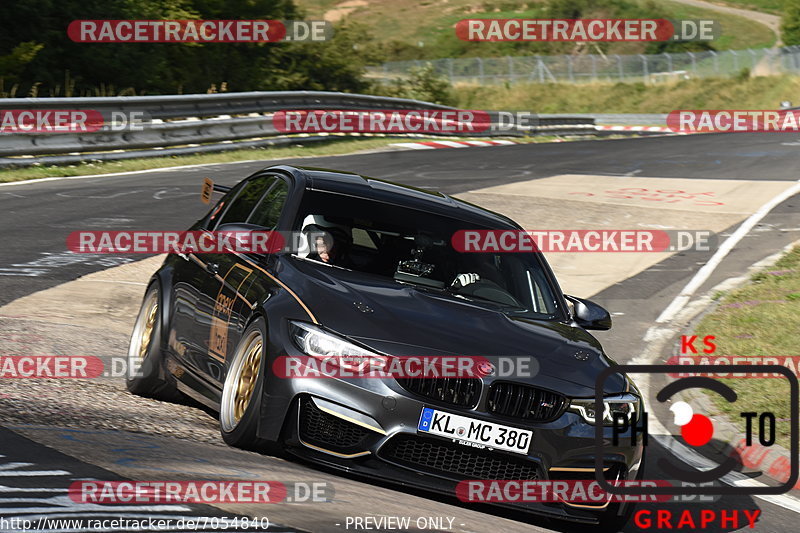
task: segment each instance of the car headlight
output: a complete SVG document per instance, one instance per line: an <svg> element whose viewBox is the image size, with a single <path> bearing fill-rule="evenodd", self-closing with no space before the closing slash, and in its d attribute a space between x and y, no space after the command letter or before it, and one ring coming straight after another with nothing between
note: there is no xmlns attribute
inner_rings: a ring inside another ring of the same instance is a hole
<svg viewBox="0 0 800 533"><path fill-rule="evenodd" d="M636 421L641 410L641 400L637 395L628 393L603 397L603 412L600 416L602 420L603 425L612 425L614 420L614 415L619 414L623 415L630 421ZM570 404L567 410L580 414L589 424L595 424L598 417L595 399L573 399Z"/></svg>
<svg viewBox="0 0 800 533"><path fill-rule="evenodd" d="M291 321L291 326L293 339L299 348L307 355L323 360L327 360L349 371L356 372L361 372L368 368L374 370L385 367L388 358L360 347L310 324Z"/></svg>

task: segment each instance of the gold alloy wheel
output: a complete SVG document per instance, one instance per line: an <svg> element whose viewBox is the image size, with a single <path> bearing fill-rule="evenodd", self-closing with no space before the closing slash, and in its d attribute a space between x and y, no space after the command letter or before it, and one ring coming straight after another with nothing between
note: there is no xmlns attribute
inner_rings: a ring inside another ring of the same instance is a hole
<svg viewBox="0 0 800 533"><path fill-rule="evenodd" d="M147 353L155 326L157 317L158 307L157 293L153 293L148 304L149 304L149 308L146 314L146 320L143 326L140 334L138 355L140 361L143 361Z"/></svg>
<svg viewBox="0 0 800 533"><path fill-rule="evenodd" d="M250 402L257 380L262 357L262 347L263 345L260 334L248 347L238 380L234 404L234 422L237 423L241 420Z"/></svg>
<svg viewBox="0 0 800 533"><path fill-rule="evenodd" d="M241 340L234 353L224 382L219 412L221 427L224 432L232 432L244 418L246 412L253 398L255 389L258 382L265 344L264 337L259 329L255 328L249 331Z"/></svg>

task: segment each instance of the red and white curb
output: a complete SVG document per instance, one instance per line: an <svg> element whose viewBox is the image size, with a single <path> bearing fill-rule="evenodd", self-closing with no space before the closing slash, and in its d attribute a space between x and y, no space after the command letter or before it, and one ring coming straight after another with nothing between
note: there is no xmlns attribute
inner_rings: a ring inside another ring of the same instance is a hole
<svg viewBox="0 0 800 533"><path fill-rule="evenodd" d="M512 141L506 140L467 141L452 141L442 140L440 141L412 142L410 143L400 143L390 144L394 146L413 149L427 149L450 148L480 147L502 145L511 145L516 143Z"/></svg>
<svg viewBox="0 0 800 533"><path fill-rule="evenodd" d="M676 132L667 127L651 126L604 126L598 125L595 130L602 131L623 131L646 132L656 132L683 135L689 134L686 132Z"/></svg>

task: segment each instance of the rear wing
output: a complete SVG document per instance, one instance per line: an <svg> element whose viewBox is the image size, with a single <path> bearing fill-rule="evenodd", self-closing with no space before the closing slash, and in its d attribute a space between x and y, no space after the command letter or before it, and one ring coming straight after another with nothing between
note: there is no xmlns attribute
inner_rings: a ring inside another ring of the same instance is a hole
<svg viewBox="0 0 800 533"><path fill-rule="evenodd" d="M213 192L226 193L230 191L232 187L215 184L210 178L204 178L201 190L201 201L206 204L210 203L212 194Z"/></svg>

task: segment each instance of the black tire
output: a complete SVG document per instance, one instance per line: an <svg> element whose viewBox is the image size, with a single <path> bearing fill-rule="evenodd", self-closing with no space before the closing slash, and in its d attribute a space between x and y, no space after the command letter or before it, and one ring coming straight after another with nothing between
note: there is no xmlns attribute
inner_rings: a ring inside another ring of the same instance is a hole
<svg viewBox="0 0 800 533"><path fill-rule="evenodd" d="M136 395L161 400L174 402L182 400L182 394L178 391L175 383L167 381L163 378L162 325L162 311L159 282L153 282L146 291L131 337L128 353L128 374L126 378L126 386L128 391Z"/></svg>
<svg viewBox="0 0 800 533"><path fill-rule="evenodd" d="M263 395L264 379L267 364L266 359L267 334L264 320L259 317L246 328L229 364L224 384L219 416L221 436L228 445L248 450L280 456L281 452L276 443L262 439L257 436L258 422ZM257 368L253 368L255 364L251 358L258 358Z"/></svg>

